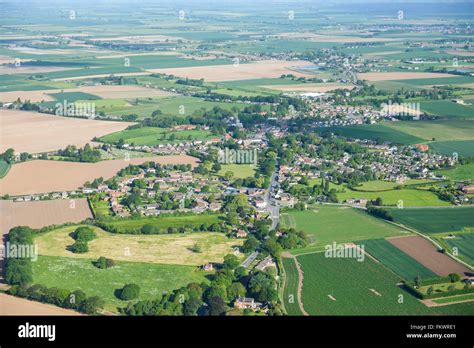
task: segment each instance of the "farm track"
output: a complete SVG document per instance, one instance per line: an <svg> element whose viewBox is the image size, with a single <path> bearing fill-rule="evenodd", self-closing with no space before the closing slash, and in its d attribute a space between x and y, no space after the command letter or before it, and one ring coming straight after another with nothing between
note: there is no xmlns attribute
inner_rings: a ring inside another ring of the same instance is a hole
<svg viewBox="0 0 474 348"><path fill-rule="evenodd" d="M304 316L309 316L309 315L305 310L303 305L302 296L303 283L304 275L299 263L298 262L296 257L292 256L296 265L296 266L298 273L298 281L297 298L298 304L300 308L300 309Z"/></svg>

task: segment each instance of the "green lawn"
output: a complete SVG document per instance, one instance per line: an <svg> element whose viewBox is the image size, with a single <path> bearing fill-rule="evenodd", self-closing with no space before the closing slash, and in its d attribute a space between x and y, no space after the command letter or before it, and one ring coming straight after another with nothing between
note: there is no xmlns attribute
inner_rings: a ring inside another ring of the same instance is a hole
<svg viewBox="0 0 474 348"><path fill-rule="evenodd" d="M356 191L346 188L344 192L338 192L337 195L338 200L342 202L348 199L355 198L361 198L371 200L373 200L379 197L383 199L383 205L392 206L396 206L398 201L403 201L403 205L406 207L413 206L451 206L449 202L439 199L436 194L427 190L407 188L405 188L398 190L394 190L379 192L366 192Z"/></svg>
<svg viewBox="0 0 474 348"><path fill-rule="evenodd" d="M427 307L399 286L400 278L369 258L365 258L364 262L358 262L352 258L326 258L323 252L297 256L304 273L304 277L302 298L305 309L310 315L445 315L449 314L456 315L466 315L474 313L474 305L470 303L440 307ZM399 301L401 297L402 295L403 301ZM328 297L332 296L335 300Z"/></svg>
<svg viewBox="0 0 474 348"><path fill-rule="evenodd" d="M234 178L240 178L244 179L248 177L254 177L255 173L255 167L254 165L244 164L222 164L221 169L218 173L219 176L224 176L227 171L230 171L234 173Z"/></svg>
<svg viewBox="0 0 474 348"><path fill-rule="evenodd" d="M367 240L359 241L357 244L364 247L366 252L373 256L385 266L405 280L412 281L418 276L422 278L432 278L437 276L436 274L402 251L391 244L391 243L384 239L374 239L372 240Z"/></svg>
<svg viewBox="0 0 474 348"><path fill-rule="evenodd" d="M286 311L288 315L302 315L297 299L298 281L298 272L293 258L282 258L282 261L285 272L285 284L283 296L284 304Z"/></svg>
<svg viewBox="0 0 474 348"><path fill-rule="evenodd" d="M173 143L189 142L197 140L206 141L214 137L215 137L210 131L204 130L193 130L173 131L168 129L153 127L144 127L121 131L104 136L99 139L100 141L108 143L116 143L118 140L123 139L125 143L137 145L147 145L152 146L160 144Z"/></svg>
<svg viewBox="0 0 474 348"><path fill-rule="evenodd" d="M192 266L169 265L135 262L126 262L118 261L115 267L103 270L96 267L91 262L96 260L51 256L40 256L36 262L32 262L34 282L50 287L57 287L72 290L82 289L88 296L98 295L106 301L108 310L116 311L116 306L123 307L128 303L115 297L114 292L125 284L133 282L140 286L140 299L153 299L159 297L163 291L171 291L192 282L206 282L205 273Z"/></svg>
<svg viewBox="0 0 474 348"><path fill-rule="evenodd" d="M106 225L116 228L119 233L125 233L129 229L134 229L141 228L143 225L150 224L160 228L165 228L172 227L176 228L189 225L190 226L194 226L204 224L213 224L221 221L221 214L201 214L199 215L171 216L159 217L145 217L134 219L122 219L108 222L107 220Z"/></svg>
<svg viewBox="0 0 474 348"><path fill-rule="evenodd" d="M422 232L428 233L451 232L461 231L465 228L470 228L474 227L474 207L453 207L451 208L432 208L412 209L408 208L402 209L394 209L390 210L396 222L398 222Z"/></svg>
<svg viewBox="0 0 474 348"><path fill-rule="evenodd" d="M322 250L325 246L334 242L341 243L376 238L381 238L403 234L405 231L397 227L375 218L363 211L355 208L321 205L313 210L299 211L293 210L287 213L282 213L280 222L283 227L294 227L298 230L303 230L308 234L312 241L309 247L302 249L295 250L294 254L300 254L312 250Z"/></svg>

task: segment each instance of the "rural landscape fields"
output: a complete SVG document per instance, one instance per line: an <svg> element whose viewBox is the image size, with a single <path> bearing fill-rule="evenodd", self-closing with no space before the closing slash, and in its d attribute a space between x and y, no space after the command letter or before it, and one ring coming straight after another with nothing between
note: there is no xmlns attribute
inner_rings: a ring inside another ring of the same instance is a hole
<svg viewBox="0 0 474 348"><path fill-rule="evenodd" d="M141 7L121 0L114 4L100 1L73 4L58 0L27 4L3 1L8 14L0 22L0 223L3 247L0 292L0 315L176 316L474 316L474 63L472 6L471 2L378 4L355 1L332 4L291 1L254 3L244 0L220 6L206 0L194 2L144 1Z"/></svg>

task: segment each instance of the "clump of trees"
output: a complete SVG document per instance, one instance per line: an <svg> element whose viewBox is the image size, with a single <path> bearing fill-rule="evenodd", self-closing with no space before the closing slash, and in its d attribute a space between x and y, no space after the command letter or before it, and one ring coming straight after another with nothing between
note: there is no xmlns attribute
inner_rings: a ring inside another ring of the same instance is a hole
<svg viewBox="0 0 474 348"><path fill-rule="evenodd" d="M8 291L9 294L20 297L44 303L54 304L63 308L72 309L91 315L95 314L104 307L105 302L102 298L95 296L87 297L85 293L81 290L76 290L72 292L68 290L55 287L49 288L40 284L36 284L31 286L21 285L13 285Z"/></svg>
<svg viewBox="0 0 474 348"><path fill-rule="evenodd" d="M73 252L74 253L83 253L88 252L88 242L96 238L97 237L94 231L89 227L78 227L71 235L75 240L74 244L70 246L69 250Z"/></svg>
<svg viewBox="0 0 474 348"><path fill-rule="evenodd" d="M85 162L90 162L94 163L101 160L101 155L100 151L91 147L90 144L86 144L83 148L78 148L73 145L69 145L64 149L58 151L58 155L65 157L68 161Z"/></svg>
<svg viewBox="0 0 474 348"><path fill-rule="evenodd" d="M31 257L21 257L25 255L17 255L17 257L9 256L11 257L6 258L5 269L5 279L8 284L15 285L23 285L31 283L33 279L32 276L32 272ZM24 249L24 246L33 246L33 231L30 227L21 226L11 229L7 237L10 247L19 250Z"/></svg>

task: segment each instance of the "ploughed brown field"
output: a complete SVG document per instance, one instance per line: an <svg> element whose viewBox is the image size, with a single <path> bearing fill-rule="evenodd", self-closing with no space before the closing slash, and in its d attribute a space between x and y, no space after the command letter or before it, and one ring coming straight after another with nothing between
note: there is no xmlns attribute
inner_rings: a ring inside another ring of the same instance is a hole
<svg viewBox="0 0 474 348"><path fill-rule="evenodd" d="M440 276L446 276L452 273L457 273L463 276L473 273L468 268L452 259L446 255L437 251L436 247L423 237L417 236L404 236L402 237L398 237L388 238L387 240L396 247L412 257L419 262Z"/></svg>
<svg viewBox="0 0 474 348"><path fill-rule="evenodd" d="M28 226L32 228L39 228L55 224L61 224L69 222L80 222L88 218L93 218L86 198L78 198L70 200L66 199L21 202L15 202L11 200L0 200L0 212L1 216L0 225L0 235L7 233L12 228L18 226Z"/></svg>
<svg viewBox="0 0 474 348"><path fill-rule="evenodd" d="M292 74L299 77L304 76L314 76L310 74L306 74L293 70L299 67L311 65L311 62L301 61L266 60L247 63L223 65L174 68L156 69L150 69L148 72L169 74L181 77L186 77L192 79L198 79L203 78L207 81L224 81L241 80L263 78L274 78L279 77L283 74Z"/></svg>
<svg viewBox="0 0 474 348"><path fill-rule="evenodd" d="M64 148L68 145L84 146L86 143L90 142L93 137L99 137L111 133L123 130L134 123L126 122L104 121L83 119L68 117L63 117L32 112L9 110L0 110L0 152L4 152L7 148L12 148L17 152L39 153L44 152L53 151Z"/></svg>
<svg viewBox="0 0 474 348"><path fill-rule="evenodd" d="M71 191L83 186L86 181L91 181L102 176L105 180L112 177L121 169L126 167L131 164L141 164L145 162L152 161L162 164L191 164L193 167L197 165L197 158L186 155L170 155L168 156L157 156L151 157L111 160L103 161L96 163L86 163L44 160L34 160L16 164L13 165L6 177L0 180L0 195L24 195L50 192Z"/></svg>
<svg viewBox="0 0 474 348"><path fill-rule="evenodd" d="M43 315L54 315L58 316L69 315L80 315L80 313L70 310L65 309L48 304L32 301L25 299L12 296L6 294L0 293L0 315L23 316L30 315L34 316Z"/></svg>

